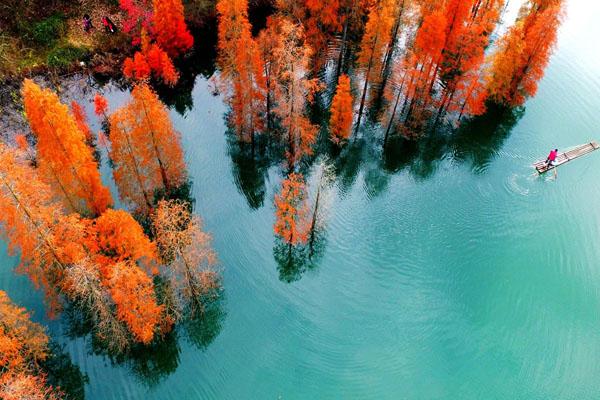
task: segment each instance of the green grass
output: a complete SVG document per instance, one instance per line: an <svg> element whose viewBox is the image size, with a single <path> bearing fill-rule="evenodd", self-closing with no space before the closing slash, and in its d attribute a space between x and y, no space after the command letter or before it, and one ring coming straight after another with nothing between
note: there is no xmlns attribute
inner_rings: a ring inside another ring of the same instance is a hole
<svg viewBox="0 0 600 400"><path fill-rule="evenodd" d="M46 60L48 66L55 68L62 68L70 66L74 62L86 58L89 54L89 50L85 48L80 47L76 47L72 45L68 44L60 44L50 50L47 55Z"/></svg>
<svg viewBox="0 0 600 400"><path fill-rule="evenodd" d="M66 33L66 18L63 14L57 13L33 25L26 34L35 45L43 47L53 47L59 39Z"/></svg>

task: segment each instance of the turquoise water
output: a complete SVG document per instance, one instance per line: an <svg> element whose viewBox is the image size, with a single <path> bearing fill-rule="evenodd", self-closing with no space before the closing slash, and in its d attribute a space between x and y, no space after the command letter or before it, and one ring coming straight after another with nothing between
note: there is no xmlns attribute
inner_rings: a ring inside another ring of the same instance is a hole
<svg viewBox="0 0 600 400"><path fill-rule="evenodd" d="M69 335L67 320L47 321L40 296L23 277L12 273L18 259L6 256L4 244L0 245L0 285L16 302L35 311L35 319L48 325L50 335L61 344L88 379L86 399L532 399L597 399L600 395L600 245L600 184L598 180L600 154L595 153L561 168L557 179L534 177L531 163L554 147L564 148L599 138L600 54L598 48L600 6L584 0L568 2L568 16L559 34L559 45L537 94L520 114L488 116L451 136L425 140L418 146L395 142L385 154L371 136L382 133L369 130L347 150L325 162L322 154L311 167L309 181L314 183L320 164L333 164L336 178L327 193L320 255L313 264L294 271L282 270L274 258L273 200L282 176L278 161L249 164L229 142L223 117L227 110L221 98L212 96L208 78L197 76L192 92L193 106L182 115L173 110L171 115L182 134L197 209L213 239L224 271L224 300L213 309L195 336L182 331L150 354L119 361L94 353L88 336ZM87 100L94 94L73 83L64 95ZM114 108L127 97L111 83L105 88Z"/></svg>

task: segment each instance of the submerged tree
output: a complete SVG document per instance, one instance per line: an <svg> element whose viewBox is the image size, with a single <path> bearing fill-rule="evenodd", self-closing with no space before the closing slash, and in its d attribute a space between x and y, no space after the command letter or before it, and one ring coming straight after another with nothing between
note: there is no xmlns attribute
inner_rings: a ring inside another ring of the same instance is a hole
<svg viewBox="0 0 600 400"><path fill-rule="evenodd" d="M536 94L538 82L542 77L556 43L558 28L562 20L562 2L558 0L532 0L527 2L521 12L521 17L517 22L500 40L498 48L494 54L488 84L491 99L499 103L512 107L522 105L528 97Z"/></svg>
<svg viewBox="0 0 600 400"><path fill-rule="evenodd" d="M344 15L341 11L341 4L340 0L331 0L327 1L313 0L300 1L292 0L277 0L277 6L280 11L288 15L295 20L301 21L305 29L307 43L313 50L313 69L314 73L324 66L326 59L326 51L328 42L332 39L334 34L342 30L342 23Z"/></svg>
<svg viewBox="0 0 600 400"><path fill-rule="evenodd" d="M113 174L123 201L145 213L152 207L155 195L161 193L169 193L185 184L187 180L187 175L179 133L174 129L167 110L152 90L146 85L138 85L133 89L131 101L110 116L110 157L114 165Z"/></svg>
<svg viewBox="0 0 600 400"><path fill-rule="evenodd" d="M351 91L350 78L344 74L339 77L336 93L333 98L330 111L331 115L329 124L331 136L331 140L335 143L339 145L348 140L351 134L353 115L353 100Z"/></svg>
<svg viewBox="0 0 600 400"><path fill-rule="evenodd" d="M35 285L43 288L49 301L54 309L58 308L58 289L55 284L64 266L59 258L58 251L52 239L52 228L62 215L62 208L53 201L53 194L50 187L39 179L36 171L23 160L23 154L0 143L0 223L3 238L7 241L10 254L20 252L21 258L20 271L28 275Z"/></svg>
<svg viewBox="0 0 600 400"><path fill-rule="evenodd" d="M216 255L211 247L211 239L210 235L202 231L202 224L200 218L191 214L191 207L189 203L178 200L163 201L158 204L153 219L153 224L156 240L167 278L174 296L174 303L167 313L177 320L181 319L184 313L193 318L204 311L204 305L207 300L214 298L220 287L219 276L215 269L216 261Z"/></svg>
<svg viewBox="0 0 600 400"><path fill-rule="evenodd" d="M369 85L373 85L378 83L381 75L386 47L390 41L394 19L395 5L392 0L379 0L369 9L368 20L358 56L357 63L359 68L364 71L364 80L357 118L356 127L356 132L360 128L361 120L366 102Z"/></svg>
<svg viewBox="0 0 600 400"><path fill-rule="evenodd" d="M273 95L276 105L274 112L280 120L285 133L287 148L287 156L291 170L303 156L312 154L318 128L305 115L307 104L312 103L315 93L320 87L316 80L307 78L310 68L311 50L304 41L304 32L302 27L286 19L281 19L272 23L276 24L273 29L277 35L275 46L272 50L273 56L272 66L275 77Z"/></svg>
<svg viewBox="0 0 600 400"><path fill-rule="evenodd" d="M61 104L57 96L49 90L41 88L32 81L27 79L24 83L22 91L27 118L31 127L37 138L37 145L40 169L43 177L51 186L56 194L70 210L86 215L99 215L111 205L112 201L109 190L102 183L97 164L90 149L85 142L85 135L79 128L74 118L65 105Z"/></svg>
<svg viewBox="0 0 600 400"><path fill-rule="evenodd" d="M25 310L13 304L5 292L0 291L0 398L7 400L21 400L25 399L38 400L58 400L63 394L47 385L44 372L41 367L41 363L49 356L48 339L41 325L31 321L29 315Z"/></svg>
<svg viewBox="0 0 600 400"><path fill-rule="evenodd" d="M127 212L120 210L109 210L94 221L90 227L87 239L87 245L94 250L92 256L99 269L102 284L107 287L116 306L118 318L125 322L137 341L147 344L154 338L155 329L159 324L164 308L157 303L150 274L158 273L156 265L157 256L155 246L144 233L142 228Z"/></svg>
<svg viewBox="0 0 600 400"><path fill-rule="evenodd" d="M274 227L275 234L291 247L300 244L304 244L308 241L308 236L311 224L310 218L310 214L307 201L308 196L304 179L303 174L291 173L282 183L280 192L275 196L276 220Z"/></svg>
<svg viewBox="0 0 600 400"><path fill-rule="evenodd" d="M224 79L231 86L231 90L227 90L227 96L232 109L232 121L240 140L254 144L254 138L255 132L264 130L265 97L267 88L264 74L265 66L261 57L258 45L252 37L250 23L248 19L248 0L218 0L217 5L217 10L219 17L218 43L219 53L218 62Z"/></svg>
<svg viewBox="0 0 600 400"><path fill-rule="evenodd" d="M53 311L59 310L61 305L61 294L76 302L91 319L96 335L113 350L122 352L134 341L148 343L154 336L154 331L161 319L162 307L156 304L151 274L157 272L155 247L145 235L142 228L128 213L109 209L100 217L92 221L75 214L66 216L52 200L49 187L37 178L37 171L22 162L17 152L0 145L0 226L12 252L20 250L22 263L18 268L28 275L34 284L43 288Z"/></svg>

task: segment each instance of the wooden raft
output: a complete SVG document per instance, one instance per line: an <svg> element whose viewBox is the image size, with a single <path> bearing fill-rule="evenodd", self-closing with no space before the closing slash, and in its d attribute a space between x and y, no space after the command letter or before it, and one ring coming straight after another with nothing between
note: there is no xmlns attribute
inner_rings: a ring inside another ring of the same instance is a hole
<svg viewBox="0 0 600 400"><path fill-rule="evenodd" d="M570 161L585 155L594 151L600 148L600 147L596 141L592 141L592 142L575 147L575 148L562 153L559 153L556 158L552 165L547 165L545 160L537 161L534 165L535 168L540 175L546 172L564 164Z"/></svg>

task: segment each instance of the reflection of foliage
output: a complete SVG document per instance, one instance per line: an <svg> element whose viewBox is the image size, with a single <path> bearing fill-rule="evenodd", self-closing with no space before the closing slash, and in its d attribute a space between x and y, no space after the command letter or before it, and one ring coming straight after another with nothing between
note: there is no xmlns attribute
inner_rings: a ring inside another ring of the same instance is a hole
<svg viewBox="0 0 600 400"><path fill-rule="evenodd" d="M335 169L335 173L339 182L340 189L343 193L347 193L353 185L360 170L363 157L363 148L365 145L365 140L356 138L351 140L343 150L336 156L330 153L330 156L334 163Z"/></svg>
<svg viewBox="0 0 600 400"><path fill-rule="evenodd" d="M371 163L366 166L364 175L365 189L368 194L370 198L376 197L384 192L389 187L390 179L390 175L385 171L381 167L380 163L375 164Z"/></svg>
<svg viewBox="0 0 600 400"><path fill-rule="evenodd" d="M204 312L191 320L186 320L175 330L157 339L147 346L141 344L135 345L125 354L117 354L110 351L106 344L98 340L95 335L91 335L93 327L88 318L77 308L73 304L69 304L63 314L68 326L67 335L72 338L81 337L90 337L91 353L107 357L114 365L126 365L145 384L151 387L157 385L163 379L173 373L178 367L181 350L179 341L185 339L201 350L205 350L220 333L226 313L223 309L223 293L221 292L218 298L208 297L204 299ZM53 361L63 367L57 369L57 374L62 380L56 378L49 374L49 378L57 379L51 383L57 382L68 389L72 387L74 394L78 393L78 379L75 373L64 360ZM84 397L69 397L68 399L79 399ZM65 380L62 374L67 375L69 380Z"/></svg>
<svg viewBox="0 0 600 400"><path fill-rule="evenodd" d="M509 109L498 105L489 104L487 114L467 120L455 134L451 143L452 151L456 159L463 161L470 160L473 166L473 171L481 171L494 157L505 141L509 136L513 128L523 116L525 112L524 108Z"/></svg>
<svg viewBox="0 0 600 400"><path fill-rule="evenodd" d="M265 180L271 163L270 157L265 157L263 150L257 155L250 144L240 143L235 135L232 131L228 131L227 137L228 145L228 150L232 163L232 172L238 189L245 196L249 206L253 209L257 209L263 206L266 192Z"/></svg>
<svg viewBox="0 0 600 400"><path fill-rule="evenodd" d="M274 257L278 265L279 279L284 282L289 283L300 280L305 272L316 269L326 247L326 237L324 229L315 229L310 236L306 245L302 245L292 246L279 239L277 240L273 249Z"/></svg>
<svg viewBox="0 0 600 400"><path fill-rule="evenodd" d="M275 230L278 235L274 250L274 256L279 266L280 280L287 282L292 282L300 279L303 273L307 270L315 268L323 254L326 246L326 232L325 228L327 216L332 198L330 190L335 179L334 166L330 164L328 158L323 158L315 167L317 171L317 176L313 182L311 192L307 191L304 182L296 182L301 184L297 189L296 195L292 197L290 207L283 207L288 210L300 207L302 211L295 215L300 218L295 222L301 226L300 231L289 237L277 229L281 227L276 224ZM277 220L281 223L281 196L294 182L295 174L291 174L283 183L282 193L275 198ZM299 235L301 231L302 236L301 240L293 240L294 235ZM302 205L292 203L299 201Z"/></svg>
<svg viewBox="0 0 600 400"><path fill-rule="evenodd" d="M383 166L388 172L395 173L406 167L417 179L426 179L434 174L440 161L450 157L460 162L470 162L472 171L476 173L484 170L500 149L516 124L524 114L524 108L512 110L489 103L486 114L465 121L458 130L450 130L435 132L417 142L410 141L397 137L391 138L383 150Z"/></svg>
<svg viewBox="0 0 600 400"><path fill-rule="evenodd" d="M119 357L114 361L128 365L137 377L144 383L149 386L154 386L159 383L162 379L176 371L179 363L179 359L180 349L178 345L178 339L176 334L172 332L149 346L136 346L132 350L126 357Z"/></svg>
<svg viewBox="0 0 600 400"><path fill-rule="evenodd" d="M184 115L193 108L193 98L192 94L196 81L196 77L200 75L207 78L213 75L215 68L216 51L217 33L211 23L206 25L194 28L194 36L203 39L195 42L193 52L189 55L178 60L175 65L180 75L178 83L173 87L169 87L165 85L152 85L157 88L157 93L162 101L169 107L173 107L180 115Z"/></svg>
<svg viewBox="0 0 600 400"><path fill-rule="evenodd" d="M201 350L206 349L218 335L221 330L226 314L223 308L223 303L224 299L222 297L204 305L204 312L201 317L195 318L187 321L183 324L183 328L185 331L187 340L196 347Z"/></svg>
<svg viewBox="0 0 600 400"><path fill-rule="evenodd" d="M49 384L54 387L59 387L64 394L63 398L66 400L83 400L85 397L84 386L89 380L87 376L81 372L77 365L73 364L70 358L65 352L63 347L54 342L50 342L49 346L50 350L50 356L42 362L42 367L47 373L47 380Z"/></svg>
<svg viewBox="0 0 600 400"><path fill-rule="evenodd" d="M294 246L278 239L273 249L274 257L278 265L279 276L280 280L289 283L299 280L308 269L311 269L315 266L309 262L308 253L308 247L304 246Z"/></svg>
<svg viewBox="0 0 600 400"><path fill-rule="evenodd" d="M307 244L307 255L309 264L308 269L311 269L317 266L318 262L322 257L326 248L326 244L327 238L325 229L322 227L318 227L312 231Z"/></svg>
<svg viewBox="0 0 600 400"><path fill-rule="evenodd" d="M229 154L232 162L232 172L234 176L234 180L239 191L244 194L249 206L253 209L257 209L263 206L266 189L265 181L270 167L282 161L283 157L278 155L275 143L271 142L267 142L267 135L256 135L254 146L246 143L240 143L236 135L232 130L228 130L226 134Z"/></svg>

